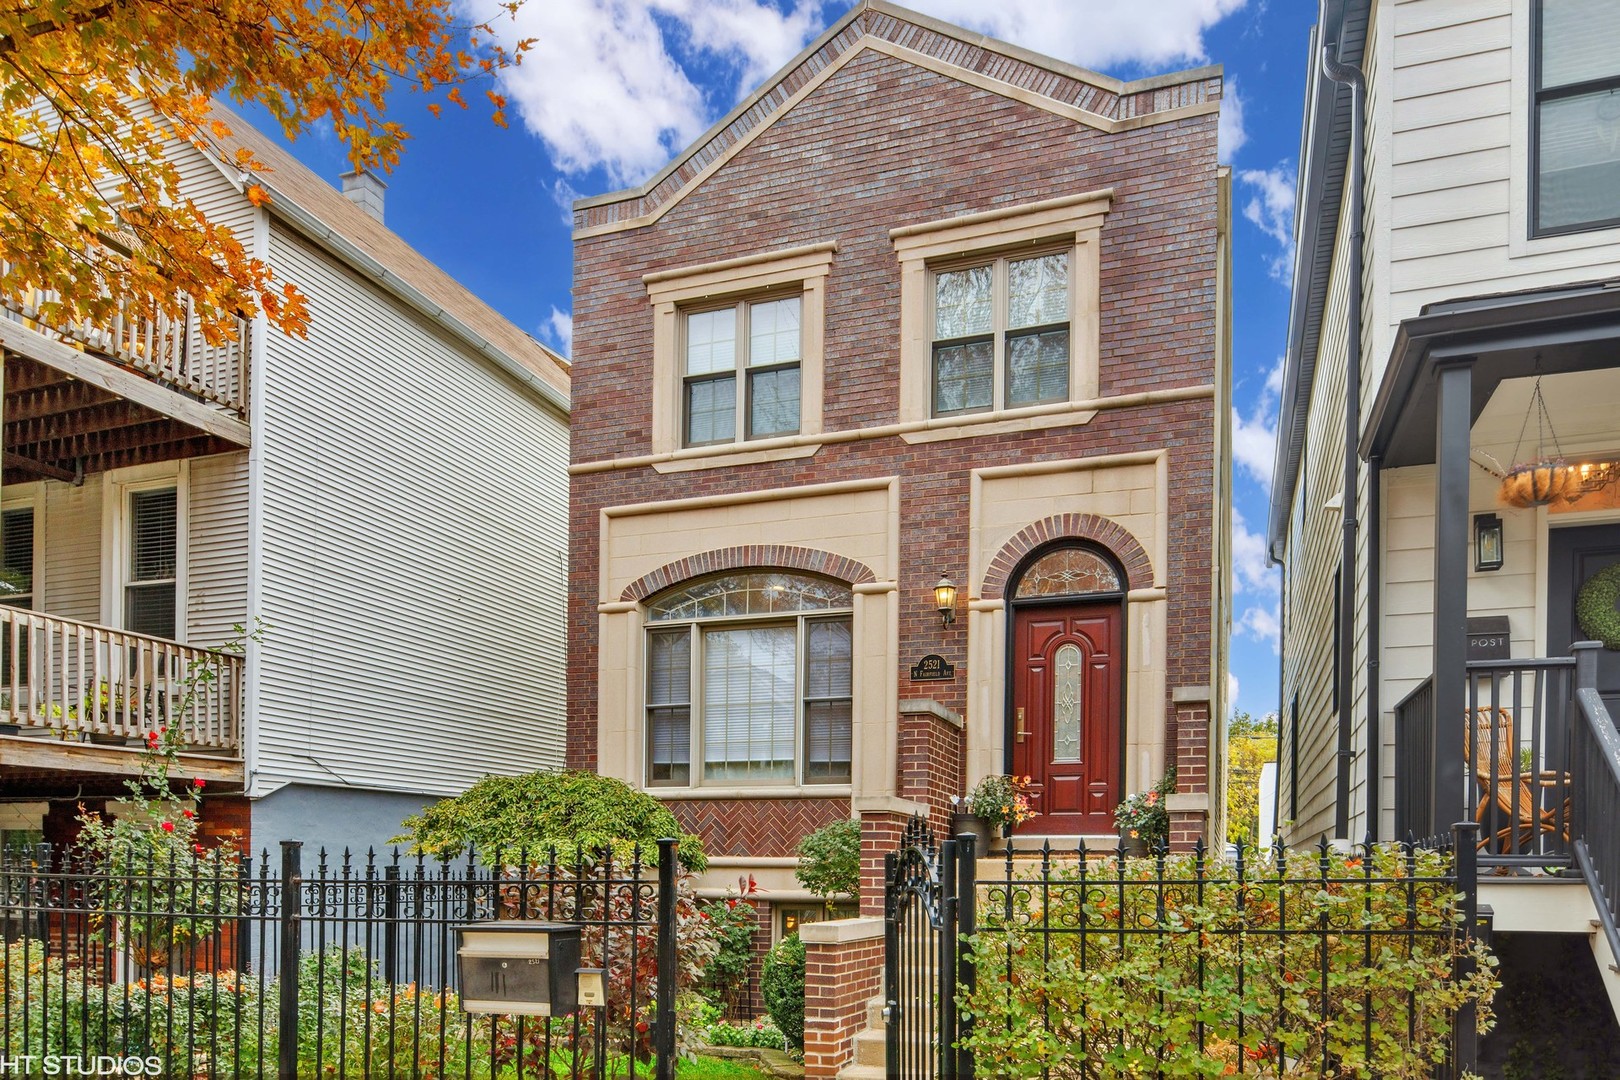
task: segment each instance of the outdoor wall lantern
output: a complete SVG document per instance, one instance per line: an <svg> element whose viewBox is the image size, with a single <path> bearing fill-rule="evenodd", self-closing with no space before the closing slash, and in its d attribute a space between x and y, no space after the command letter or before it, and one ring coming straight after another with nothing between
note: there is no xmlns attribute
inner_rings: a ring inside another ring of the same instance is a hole
<svg viewBox="0 0 1620 1080"><path fill-rule="evenodd" d="M1485 572L1498 570L1503 566L1504 556L1503 522L1499 516L1493 513L1474 515L1474 555L1476 572Z"/></svg>
<svg viewBox="0 0 1620 1080"><path fill-rule="evenodd" d="M936 605L942 617L942 627L947 627L954 621L957 590L955 585L948 576L942 575L934 589Z"/></svg>

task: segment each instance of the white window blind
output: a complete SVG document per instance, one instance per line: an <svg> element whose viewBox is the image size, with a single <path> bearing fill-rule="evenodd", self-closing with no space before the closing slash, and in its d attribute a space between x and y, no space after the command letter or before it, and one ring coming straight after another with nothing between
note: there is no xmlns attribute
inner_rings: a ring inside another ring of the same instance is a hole
<svg viewBox="0 0 1620 1080"><path fill-rule="evenodd" d="M796 683L796 628L790 625L742 629L717 629L704 632L703 739L705 777L712 780L792 779L794 771Z"/></svg>

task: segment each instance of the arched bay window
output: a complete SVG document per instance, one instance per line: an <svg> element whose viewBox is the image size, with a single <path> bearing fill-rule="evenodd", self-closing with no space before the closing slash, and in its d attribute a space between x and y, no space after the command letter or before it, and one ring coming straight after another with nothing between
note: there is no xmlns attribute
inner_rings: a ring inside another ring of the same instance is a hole
<svg viewBox="0 0 1620 1080"><path fill-rule="evenodd" d="M760 570L723 573L687 582L655 596L647 602L646 679L646 781L649 785L680 786L703 784L849 784L851 777L852 595L849 586L811 575Z"/></svg>

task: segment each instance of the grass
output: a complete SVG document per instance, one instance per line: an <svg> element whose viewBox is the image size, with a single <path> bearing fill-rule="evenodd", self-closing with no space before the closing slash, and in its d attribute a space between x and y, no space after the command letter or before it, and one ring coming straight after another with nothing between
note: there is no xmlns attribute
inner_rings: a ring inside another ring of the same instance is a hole
<svg viewBox="0 0 1620 1080"><path fill-rule="evenodd" d="M677 1067L677 1080L764 1080L768 1075L754 1067L751 1061L700 1056L693 1060L682 1060Z"/></svg>

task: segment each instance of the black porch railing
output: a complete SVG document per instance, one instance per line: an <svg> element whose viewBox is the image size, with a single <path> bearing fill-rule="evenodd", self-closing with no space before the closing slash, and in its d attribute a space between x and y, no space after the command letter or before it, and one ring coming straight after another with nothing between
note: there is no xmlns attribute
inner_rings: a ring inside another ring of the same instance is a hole
<svg viewBox="0 0 1620 1080"><path fill-rule="evenodd" d="M308 866L297 843L285 842L278 866L269 853L212 873L176 873L136 860L129 875L116 875L71 853L42 846L0 855L0 1059L29 1061L19 1076L93 1069L95 1059L129 1062L123 1074L202 1078L289 1077L578 1078L673 1079L677 903L692 904L677 885L673 840L653 852L559 860L555 852L437 861L414 858L318 854ZM454 927L496 919L559 922L580 926L582 965L605 971L607 1004L555 1017L470 1014L461 1007Z"/></svg>
<svg viewBox="0 0 1620 1080"><path fill-rule="evenodd" d="M1468 662L1465 714L1456 725L1437 725L1433 677L1426 679L1395 706L1395 807L1397 836L1443 836L1457 820L1474 820L1481 825L1479 860L1484 865L1568 866L1573 862L1571 837L1577 835L1572 789L1575 659L1557 658ZM1436 794L1437 759L1442 754L1459 756L1464 764L1461 802L1450 806Z"/></svg>
<svg viewBox="0 0 1620 1080"><path fill-rule="evenodd" d="M1577 644L1577 715L1571 749L1574 816L1577 822L1603 823L1606 827L1588 829L1576 834L1573 853L1594 899L1599 921L1615 957L1620 958L1620 854L1620 734L1596 687L1595 670L1597 644Z"/></svg>

